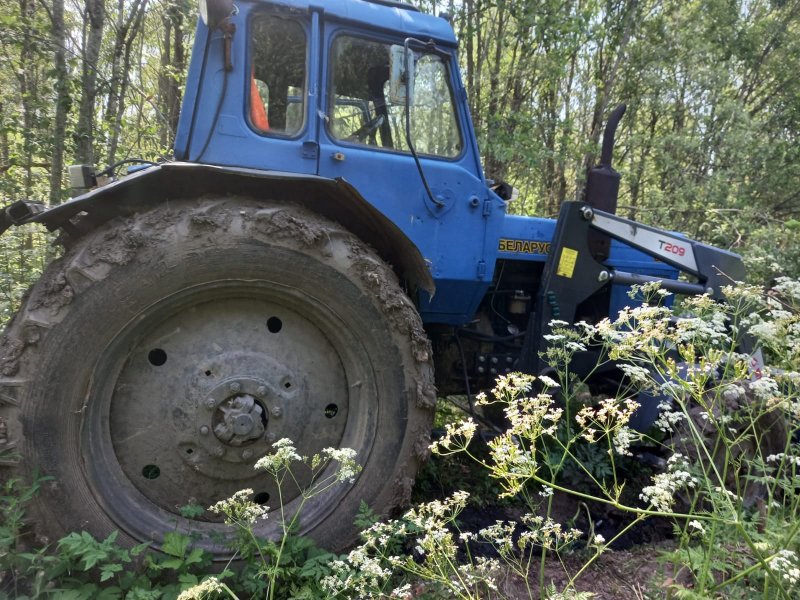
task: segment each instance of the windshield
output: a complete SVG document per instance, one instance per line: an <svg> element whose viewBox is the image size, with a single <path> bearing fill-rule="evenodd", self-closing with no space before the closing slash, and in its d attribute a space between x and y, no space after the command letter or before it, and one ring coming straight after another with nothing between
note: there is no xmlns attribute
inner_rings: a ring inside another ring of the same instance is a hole
<svg viewBox="0 0 800 600"><path fill-rule="evenodd" d="M392 99L389 90L391 45L349 36L340 36L334 41L332 59L333 68L328 119L330 132L336 139L362 144L408 152L405 130L405 103L403 99ZM447 65L439 55L425 52L415 52L409 66L414 80L411 102L411 140L417 153L445 157L457 157L463 147L458 127Z"/></svg>

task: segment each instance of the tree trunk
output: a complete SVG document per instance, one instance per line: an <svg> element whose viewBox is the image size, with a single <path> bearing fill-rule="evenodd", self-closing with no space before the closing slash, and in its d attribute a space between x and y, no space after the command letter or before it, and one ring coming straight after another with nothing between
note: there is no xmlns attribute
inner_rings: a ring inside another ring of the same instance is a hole
<svg viewBox="0 0 800 600"><path fill-rule="evenodd" d="M111 165L115 162L121 129L122 119L125 107L125 98L129 83L130 62L131 50L141 28L148 0L134 0L127 18L125 14L125 8L126 0L118 0L116 20L116 32L112 54L111 75L105 114L105 121L109 134L106 158L107 164Z"/></svg>
<svg viewBox="0 0 800 600"><path fill-rule="evenodd" d="M163 19L164 31L162 44L161 63L161 72L159 78L159 105L165 120L161 125L160 138L161 146L165 148L171 146L177 127L181 102L180 79L185 69L186 56L183 25L185 18L180 2L168 2Z"/></svg>
<svg viewBox="0 0 800 600"><path fill-rule="evenodd" d="M97 85L98 61L100 54L105 18L105 9L104 0L85 0L84 11L84 29L88 28L88 32L85 37L82 60L81 93L76 130L76 158L80 163L94 165L94 155L95 105L97 95Z"/></svg>
<svg viewBox="0 0 800 600"><path fill-rule="evenodd" d="M34 84L33 65L33 39L31 35L32 27L35 11L35 0L20 0L19 5L21 18L24 24L24 30L20 52L20 65L17 75L19 84L23 116L23 163L24 175L23 192L26 198L31 198L33 194L33 176L32 172L33 164L34 129L35 111L34 102L37 91Z"/></svg>
<svg viewBox="0 0 800 600"><path fill-rule="evenodd" d="M53 0L51 18L51 35L54 56L56 101L55 107L52 158L50 174L49 203L53 205L61 202L67 115L70 100L65 45L66 39L64 21L64 0Z"/></svg>

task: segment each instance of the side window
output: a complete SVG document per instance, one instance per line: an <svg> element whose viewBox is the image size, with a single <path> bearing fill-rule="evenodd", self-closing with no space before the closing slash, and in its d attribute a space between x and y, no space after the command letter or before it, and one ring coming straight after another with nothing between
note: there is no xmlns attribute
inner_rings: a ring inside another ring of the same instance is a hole
<svg viewBox="0 0 800 600"><path fill-rule="evenodd" d="M252 25L251 55L252 59L250 72L248 114L249 120L253 127L265 134L294 135L302 129L304 124L306 87L306 34L301 24L296 21L271 15L263 15L255 18Z"/></svg>
<svg viewBox="0 0 800 600"><path fill-rule="evenodd" d="M405 123L405 101L392 101L389 91L391 45L349 36L339 36L334 40L332 58L331 104L328 108L329 129L334 138L345 141L404 151L408 151ZM461 152L462 144L446 65L438 55L422 52L414 52L414 94L411 100L411 140L417 153L454 158Z"/></svg>

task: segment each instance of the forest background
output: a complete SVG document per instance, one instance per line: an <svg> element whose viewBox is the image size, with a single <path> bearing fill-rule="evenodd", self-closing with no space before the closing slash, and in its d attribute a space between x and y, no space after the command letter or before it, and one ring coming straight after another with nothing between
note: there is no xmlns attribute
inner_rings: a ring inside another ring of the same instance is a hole
<svg viewBox="0 0 800 600"><path fill-rule="evenodd" d="M587 169L596 161L603 124L608 113L619 101L629 104L618 135L615 167L623 174L618 212L653 225L687 232L691 236L744 254L753 279L764 284L777 274L800 276L800 0L416 0L414 4L431 13L449 12L460 41L460 61L488 177L507 180L522 191L510 211L554 217L561 202L580 196ZM197 17L194 0L6 0L0 4L0 205L26 198L56 204L69 198L65 165L81 163L103 166L128 158L169 160ZM0 321L11 315L25 289L55 252L46 232L22 227L0 237Z"/></svg>

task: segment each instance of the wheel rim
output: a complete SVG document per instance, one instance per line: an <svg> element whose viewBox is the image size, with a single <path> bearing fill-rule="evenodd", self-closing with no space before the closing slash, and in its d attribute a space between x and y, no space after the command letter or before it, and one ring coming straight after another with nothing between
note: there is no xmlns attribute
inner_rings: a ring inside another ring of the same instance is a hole
<svg viewBox="0 0 800 600"><path fill-rule="evenodd" d="M207 507L243 488L254 489L253 500L277 510L279 494L275 483L265 474L254 471L253 464L269 452L272 442L289 437L304 457L330 446L355 448L362 465L370 453L376 413L366 403L375 396L367 353L330 306L295 288L270 282L227 280L201 284L167 296L144 310L114 337L97 367L83 432L87 475L101 503L106 506L116 524L137 539L147 539L178 524L192 530L217 535L226 530L210 513L190 522L179 515L179 507L191 502ZM307 531L330 514L349 489L345 484L306 504L301 529ZM311 484L309 472L297 470L298 486L281 489L284 506L291 510L301 502L300 489ZM268 518L261 533L269 535L279 524ZM218 552L223 550L218 541L207 541Z"/></svg>

